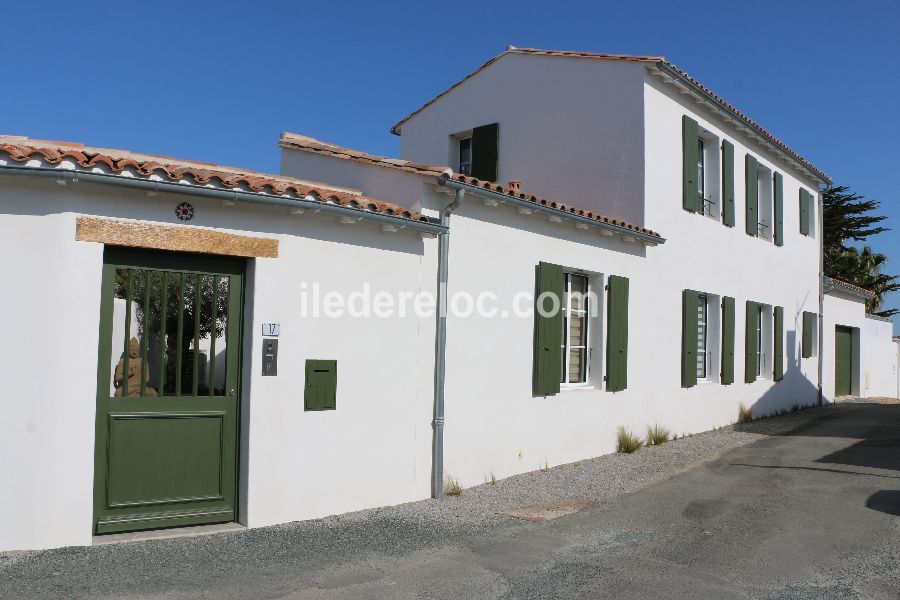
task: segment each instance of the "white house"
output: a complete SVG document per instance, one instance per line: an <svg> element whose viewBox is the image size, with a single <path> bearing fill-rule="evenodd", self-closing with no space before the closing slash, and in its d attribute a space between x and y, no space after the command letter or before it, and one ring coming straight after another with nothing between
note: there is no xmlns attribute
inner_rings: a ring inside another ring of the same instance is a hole
<svg viewBox="0 0 900 600"><path fill-rule="evenodd" d="M0 244L10 257L6 278L20 292L3 295L5 343L0 355L7 381L7 418L0 420L3 481L0 529L0 550L87 544L103 533L230 521L256 527L441 495L445 477L467 485L614 451L618 426L640 433L654 423L685 434L733 422L742 403L759 415L838 396L835 336L850 327L850 394L886 395L897 367L888 325L864 316L863 291L820 282L818 190L828 177L729 104L662 58L509 49L393 127L402 137L402 159L380 157L289 133L281 135L281 175L267 175L220 165L10 136L0 136Z"/></svg>

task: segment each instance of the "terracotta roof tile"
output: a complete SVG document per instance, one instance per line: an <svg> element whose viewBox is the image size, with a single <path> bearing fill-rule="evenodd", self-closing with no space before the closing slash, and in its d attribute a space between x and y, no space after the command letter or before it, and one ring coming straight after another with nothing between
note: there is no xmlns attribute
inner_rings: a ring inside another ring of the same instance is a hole
<svg viewBox="0 0 900 600"><path fill-rule="evenodd" d="M247 169L240 169L217 164L135 153L125 150L90 148L81 144L55 141L33 140L26 137L0 135L0 153L4 153L16 162L26 162L35 156L52 165L68 159L86 170L102 166L111 173L118 174L129 170L140 176L157 175L175 182L190 178L199 185L216 184L226 188L245 187L252 191L279 196L291 196L299 199L314 198L321 202L336 204L417 221L429 222L428 217L395 204L366 197L356 190L278 175L263 174Z"/></svg>
<svg viewBox="0 0 900 600"><path fill-rule="evenodd" d="M297 150L399 170L432 177L447 177L455 181L529 201L565 212L661 238L660 234L651 230L557 201L534 195L522 193L519 189L494 183L455 173L448 167L418 163L376 155L354 150L293 133L283 132L279 143L281 147Z"/></svg>
<svg viewBox="0 0 900 600"><path fill-rule="evenodd" d="M439 176L445 173L452 173L451 169L442 166L422 163L371 154L315 139L310 137L288 132L283 132L278 143L280 147L301 150L338 158L382 166L387 166L409 172Z"/></svg>
<svg viewBox="0 0 900 600"><path fill-rule="evenodd" d="M826 277L826 280L836 287L869 298L874 297L874 292L842 280L829 277Z"/></svg>
<svg viewBox="0 0 900 600"><path fill-rule="evenodd" d="M449 93L469 79L478 74L506 55L512 54L548 56L643 63L659 68L664 65L674 71L694 85L701 91L757 130L771 142L790 155L823 180L830 183L830 177L741 111L662 56L608 54L587 52L550 50L531 48L518 48L511 46L502 53L492 58L411 113L398 122L389 130L397 136L403 124Z"/></svg>
<svg viewBox="0 0 900 600"><path fill-rule="evenodd" d="M598 213L539 196L523 193L516 188L474 178L459 174L453 174L450 178L456 181L499 193L559 210L559 211L591 219L600 222L624 228L655 237L661 238L660 234L655 231L620 220L608 217Z"/></svg>

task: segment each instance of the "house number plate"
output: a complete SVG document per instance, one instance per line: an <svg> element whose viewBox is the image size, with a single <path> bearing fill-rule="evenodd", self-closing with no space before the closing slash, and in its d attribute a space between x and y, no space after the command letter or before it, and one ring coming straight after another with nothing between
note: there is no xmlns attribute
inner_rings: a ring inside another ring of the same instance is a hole
<svg viewBox="0 0 900 600"><path fill-rule="evenodd" d="M279 336L280 332L280 323L262 323L262 335L265 336L275 337Z"/></svg>

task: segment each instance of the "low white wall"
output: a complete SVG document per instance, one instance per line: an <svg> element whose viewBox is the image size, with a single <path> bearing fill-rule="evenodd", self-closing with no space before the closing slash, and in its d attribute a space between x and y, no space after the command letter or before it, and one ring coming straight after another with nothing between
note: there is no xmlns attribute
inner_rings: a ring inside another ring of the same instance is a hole
<svg viewBox="0 0 900 600"><path fill-rule="evenodd" d="M313 214L289 215L285 209L240 205L224 208L217 201L166 193L153 197L134 191L84 183L62 187L52 181L10 176L0 189L0 248L9 257L4 272L8 287L0 302L5 344L0 345L5 411L0 423L0 478L5 483L0 499L0 551L91 544L100 289L103 245L75 241L75 219L82 214L177 224L173 208L183 200L195 206L194 225L279 239L280 257L247 261L239 503L241 521L253 527L420 499L429 496L434 322L414 315L381 319L338 319L301 317L300 284L318 282L323 290L354 291L371 281L373 291L403 292L435 289L435 241L408 230L387 234L371 223L338 224L335 218ZM337 411L304 412L304 360L337 359ZM261 377L261 323L281 323L278 377Z"/></svg>
<svg viewBox="0 0 900 600"><path fill-rule="evenodd" d="M0 550L41 548L90 543L93 494L94 426L97 380L97 355L102 247L96 244L75 244L74 217L64 213L32 215L36 203L52 210L39 193L19 193L15 180L5 179L0 190L0 250L4 256L4 292L0 301L0 329L4 343L0 345L0 362L3 378L3 416L0 420L0 475L3 485L0 495Z"/></svg>
<svg viewBox="0 0 900 600"><path fill-rule="evenodd" d="M898 344L892 340L893 324L889 321L882 320L875 317L867 316L864 320L861 330L862 366L862 386L865 397L883 397L900 398L900 379L898 373Z"/></svg>

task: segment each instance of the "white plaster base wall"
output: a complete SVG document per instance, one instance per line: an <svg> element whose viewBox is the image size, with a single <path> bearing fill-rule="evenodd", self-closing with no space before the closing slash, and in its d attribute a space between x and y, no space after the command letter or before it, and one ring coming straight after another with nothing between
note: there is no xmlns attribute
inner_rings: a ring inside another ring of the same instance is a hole
<svg viewBox="0 0 900 600"><path fill-rule="evenodd" d="M3 269L7 290L0 301L4 344L0 345L5 411L0 423L0 479L5 483L0 498L0 551L91 544L100 289L103 245L75 241L75 219L82 214L176 224L174 206L186 200L196 207L193 224L243 234L278 238L280 258L249 261L246 279L239 501L240 521L253 527L420 499L429 496L434 322L414 315L385 319L301 318L299 293L301 282L320 282L322 290L354 291L371 281L373 291L404 292L435 289L435 241L408 230L387 234L371 223L339 224L333 216L289 215L285 209L242 205L226 208L214 200L164 193L151 197L136 191L82 183L61 187L52 180L8 177L0 190L0 247L8 258ZM305 359L337 359L337 411L303 411ZM281 323L279 376L260 376L261 323Z"/></svg>
<svg viewBox="0 0 900 600"><path fill-rule="evenodd" d="M40 197L33 194L12 194L10 180L4 180L0 198L0 249L5 257L3 269L4 292L0 301L0 362L4 387L2 395L3 415L0 419L0 530L0 550L43 548L90 543L93 494L94 429L97 377L97 354L102 247L96 244L74 244L75 218L62 207L43 217L31 214Z"/></svg>

